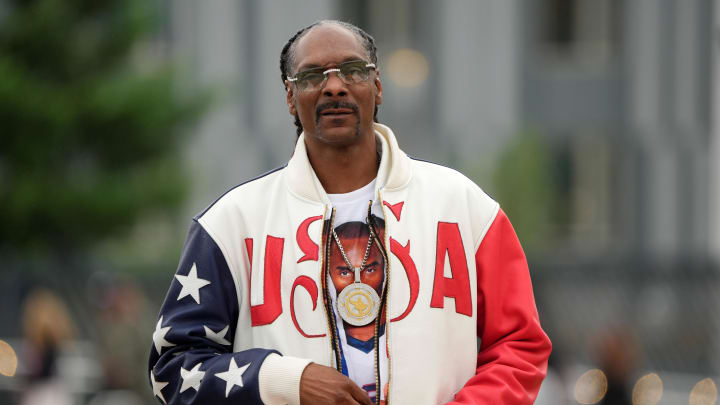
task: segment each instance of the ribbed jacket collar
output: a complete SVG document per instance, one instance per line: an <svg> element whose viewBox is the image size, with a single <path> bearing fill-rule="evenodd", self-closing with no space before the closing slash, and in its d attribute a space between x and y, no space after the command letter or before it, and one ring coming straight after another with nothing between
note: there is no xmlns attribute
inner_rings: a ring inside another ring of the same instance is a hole
<svg viewBox="0 0 720 405"><path fill-rule="evenodd" d="M377 177L376 189L397 189L406 185L411 177L410 161L406 154L399 148L397 141L391 129L385 125L374 123L374 130L382 144L383 151ZM286 174L287 185L292 192L303 199L328 204L329 200L325 191L316 176L307 156L307 152L303 132L298 139L293 155L288 164Z"/></svg>

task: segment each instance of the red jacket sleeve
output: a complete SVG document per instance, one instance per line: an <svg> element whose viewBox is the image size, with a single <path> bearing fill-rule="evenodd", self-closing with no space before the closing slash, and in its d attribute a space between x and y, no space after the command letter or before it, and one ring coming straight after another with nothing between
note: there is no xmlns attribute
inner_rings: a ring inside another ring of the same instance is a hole
<svg viewBox="0 0 720 405"><path fill-rule="evenodd" d="M477 372L456 395L452 404L508 404L517 405L533 403L547 370L547 363L551 350L550 340L541 328L535 304L526 258L513 228L504 212L500 210L475 254L476 263L478 296L477 331L481 344L477 359Z"/></svg>

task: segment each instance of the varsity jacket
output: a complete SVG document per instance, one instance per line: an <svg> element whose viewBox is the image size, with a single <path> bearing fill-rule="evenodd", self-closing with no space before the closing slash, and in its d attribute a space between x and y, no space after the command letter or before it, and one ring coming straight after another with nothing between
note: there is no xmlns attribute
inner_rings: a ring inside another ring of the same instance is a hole
<svg viewBox="0 0 720 405"><path fill-rule="evenodd" d="M302 134L287 165L233 188L193 219L176 273L158 317L149 363L149 376L155 397L164 404L299 404L299 386L302 373L309 361L338 368L337 341L325 280L329 221L332 212L327 196L310 166ZM526 259L512 226L498 204L471 181L452 169L409 158L399 147L390 128L375 123L375 132L383 147L375 194L383 206L385 225L382 251L386 258L385 329L389 366L388 381L379 381L379 387L388 386L387 404L532 404L545 374L551 343L539 324Z"/></svg>

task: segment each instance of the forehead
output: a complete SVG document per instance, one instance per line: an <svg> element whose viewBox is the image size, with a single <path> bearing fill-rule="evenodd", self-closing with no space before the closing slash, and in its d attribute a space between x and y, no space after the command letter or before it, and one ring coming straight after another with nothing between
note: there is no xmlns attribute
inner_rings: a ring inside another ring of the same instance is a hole
<svg viewBox="0 0 720 405"><path fill-rule="evenodd" d="M364 256L368 242L368 235L363 235L358 237L348 238L345 237L341 238L341 242L348 257L352 260L361 260ZM383 258L379 250L374 243L370 251L369 258L374 258L374 260L378 258ZM333 243L334 246L331 250L331 256L337 260L343 261L339 248ZM370 263L372 260L368 259Z"/></svg>
<svg viewBox="0 0 720 405"><path fill-rule="evenodd" d="M297 71L307 68L335 64L350 60L367 59L368 56L360 40L357 35L345 28L334 24L327 24L314 27L301 38L296 45L294 52L294 57Z"/></svg>

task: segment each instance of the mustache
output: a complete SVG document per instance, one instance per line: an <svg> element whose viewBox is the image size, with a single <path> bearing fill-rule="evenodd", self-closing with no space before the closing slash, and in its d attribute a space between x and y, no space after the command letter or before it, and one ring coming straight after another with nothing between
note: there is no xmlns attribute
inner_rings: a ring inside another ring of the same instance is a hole
<svg viewBox="0 0 720 405"><path fill-rule="evenodd" d="M320 105L316 109L316 122L318 121L320 116L324 110L329 109L338 109L342 108L351 109L355 113L357 113L359 109L356 104L344 101L330 101L332 102L327 102Z"/></svg>

